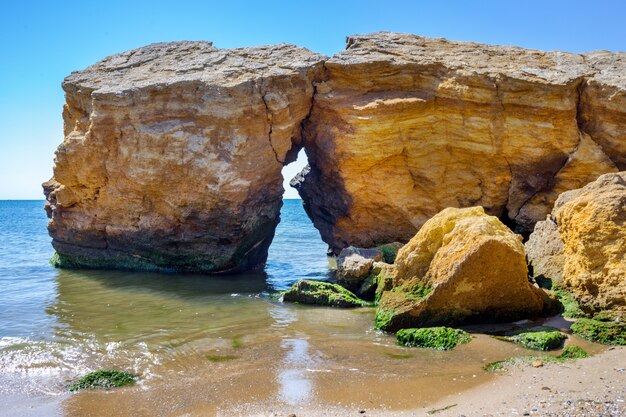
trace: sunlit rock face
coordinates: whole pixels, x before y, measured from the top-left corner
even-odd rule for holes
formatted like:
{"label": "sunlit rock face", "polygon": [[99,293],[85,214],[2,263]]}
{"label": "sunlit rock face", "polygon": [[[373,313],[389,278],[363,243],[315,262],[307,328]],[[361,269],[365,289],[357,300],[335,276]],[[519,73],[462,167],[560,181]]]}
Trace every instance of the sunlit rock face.
{"label": "sunlit rock face", "polygon": [[448,325],[456,325],[472,322],[512,321],[541,315],[547,298],[543,292],[529,283],[527,266],[521,236],[515,234],[495,217],[486,215],[482,207],[461,208],[447,208],[428,220],[414,237],[399,250],[396,262],[396,270],[390,286],[382,291],[377,310],[377,327],[387,331],[396,331],[402,328]]}
{"label": "sunlit rock face", "polygon": [[43,185],[48,202],[49,226],[59,266],[221,272],[254,269],[264,264],[279,216],[283,189],[281,171],[284,164],[293,160],[301,146],[301,124],[310,112],[315,81],[322,77],[324,57],[291,45],[233,49],[217,49],[208,42],[177,42],[156,44],[109,57],[82,71],[72,73],[62,84],[67,98],[63,114],[65,139],[56,152],[54,178]]}
{"label": "sunlit rock face", "polygon": [[626,172],[604,174],[595,181],[580,189],[568,191],[560,195],[550,216],[545,221],[537,223],[535,230],[527,244],[529,261],[534,264],[535,274],[552,280],[553,287],[566,290],[572,294],[584,311],[590,314],[606,311],[618,316],[626,316]]}
{"label": "sunlit rock face", "polygon": [[520,232],[529,232],[537,220],[545,219],[560,192],[581,186],[607,172],[615,172],[626,163],[626,54],[603,52],[582,55],[450,41],[395,33],[375,33],[348,37],[346,50],[326,61],[327,79],[317,86],[312,114],[305,124],[304,141],[310,165],[295,183],[316,226],[335,252],[347,246],[371,247],[384,242],[408,241],[425,221],[445,207],[483,206],[487,213],[498,216]]}

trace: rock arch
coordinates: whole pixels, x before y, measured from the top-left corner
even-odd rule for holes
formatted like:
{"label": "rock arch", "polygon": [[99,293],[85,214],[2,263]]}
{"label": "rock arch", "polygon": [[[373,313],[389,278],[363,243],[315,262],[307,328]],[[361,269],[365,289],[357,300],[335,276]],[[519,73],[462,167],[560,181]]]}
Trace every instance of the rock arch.
{"label": "rock arch", "polygon": [[626,169],[626,53],[597,52],[586,54],[539,51],[426,38],[408,34],[379,33],[349,37],[346,50],[330,58],[290,45],[218,50],[209,42],[160,43],[109,57],[82,71],[73,73],[63,83],[67,103],[64,110],[65,139],[56,152],[54,178],[44,185],[51,232],[59,266],[225,272],[261,268],[279,218],[282,191],[280,170],[304,146],[311,165],[293,181],[324,241],[335,251],[348,245],[367,246],[410,239],[426,220],[445,207],[484,206],[487,212],[508,219],[518,231],[528,231],[549,212],[559,192],[580,187],[603,173]]}

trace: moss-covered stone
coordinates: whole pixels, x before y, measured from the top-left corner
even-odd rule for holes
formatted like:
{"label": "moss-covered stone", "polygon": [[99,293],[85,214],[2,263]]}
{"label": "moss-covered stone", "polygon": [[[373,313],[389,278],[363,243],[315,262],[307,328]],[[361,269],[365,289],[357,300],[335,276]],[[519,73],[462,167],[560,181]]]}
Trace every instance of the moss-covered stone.
{"label": "moss-covered stone", "polygon": [[568,337],[556,329],[548,330],[544,328],[537,329],[531,329],[518,332],[511,336],[507,336],[502,339],[520,344],[529,349],[541,351],[553,350],[561,347],[567,338]]}
{"label": "moss-covered stone", "polygon": [[204,261],[199,258],[188,258],[183,263],[189,266],[182,268],[168,265],[168,260],[158,254],[151,254],[150,259],[137,256],[132,256],[121,253],[115,256],[104,258],[75,254],[64,254],[56,251],[49,262],[54,268],[71,269],[109,269],[135,271],[156,272],[196,271],[201,272],[213,272],[217,269],[214,263]]}
{"label": "moss-covered stone", "polygon": [[504,370],[515,365],[530,365],[539,361],[541,364],[548,363],[560,363],[576,359],[585,358],[590,355],[580,347],[568,344],[558,356],[528,356],[514,357],[503,360],[490,363],[482,367],[487,371],[492,372]]}
{"label": "moss-covered stone", "polygon": [[562,305],[563,310],[562,315],[567,318],[580,318],[585,317],[585,314],[576,300],[573,295],[566,291],[562,289],[557,289],[555,293],[559,301]]}
{"label": "moss-covered stone", "polygon": [[130,385],[134,384],[136,382],[137,376],[127,372],[112,370],[99,370],[87,374],[70,386],[69,391],[75,391],[85,389],[108,389]]}
{"label": "moss-covered stone", "polygon": [[614,321],[602,321],[595,319],[589,319],[581,318],[571,325],[571,329],[574,333],[586,339],[596,342],[608,345],[626,345],[626,323]]}
{"label": "moss-covered stone", "polygon": [[571,359],[575,359],[588,357],[589,355],[585,350],[578,346],[573,345],[565,346],[561,353],[557,358],[562,360]]}
{"label": "moss-covered stone", "polygon": [[396,315],[395,311],[378,308],[375,315],[375,325],[376,329],[383,329],[388,328],[389,324],[393,319]]}
{"label": "moss-covered stone", "polygon": [[447,327],[430,327],[426,328],[401,329],[397,332],[396,336],[398,343],[404,346],[426,348],[430,348],[438,350],[449,350],[460,344],[471,342],[471,336],[466,332],[460,329],[456,329]]}
{"label": "moss-covered stone", "polygon": [[376,246],[375,249],[381,251],[383,255],[383,259],[385,263],[392,264],[395,262],[396,257],[399,250],[404,244],[397,242]]}
{"label": "moss-covered stone", "polygon": [[346,308],[367,306],[371,304],[359,298],[353,293],[344,288],[339,285],[326,282],[306,280],[301,280],[296,283],[287,291],[283,295],[283,301],[288,302]]}

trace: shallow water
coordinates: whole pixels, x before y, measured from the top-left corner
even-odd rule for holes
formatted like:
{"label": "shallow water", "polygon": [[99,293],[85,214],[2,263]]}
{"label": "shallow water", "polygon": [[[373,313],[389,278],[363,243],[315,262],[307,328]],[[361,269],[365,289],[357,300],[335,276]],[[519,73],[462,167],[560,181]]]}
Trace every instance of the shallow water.
{"label": "shallow water", "polygon": [[[324,279],[330,274],[326,248],[302,209],[300,200],[286,200],[265,273],[231,276],[56,270],[47,263],[53,252],[45,228],[47,221],[40,201],[0,203],[0,415],[109,415],[250,414],[252,410],[268,410],[277,405],[300,406],[308,404],[342,406],[358,409],[407,409],[424,405],[450,393],[458,392],[494,377],[481,369],[485,363],[527,353],[522,348],[478,334],[472,342],[448,352],[408,349],[396,346],[394,338],[373,330],[373,309],[344,310],[283,304],[268,295],[285,288],[300,278]],[[116,368],[131,371],[141,376],[138,385],[109,392],[67,393],[67,385],[83,373],[102,368]]]}

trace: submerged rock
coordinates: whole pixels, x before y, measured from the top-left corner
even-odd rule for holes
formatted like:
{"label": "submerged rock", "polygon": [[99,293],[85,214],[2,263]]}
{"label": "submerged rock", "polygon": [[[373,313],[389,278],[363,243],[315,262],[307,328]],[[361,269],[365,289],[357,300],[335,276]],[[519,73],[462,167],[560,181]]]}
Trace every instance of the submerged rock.
{"label": "submerged rock", "polygon": [[310,112],[315,81],[322,77],[324,57],[301,48],[285,44],[252,48],[218,49],[209,42],[174,42],[155,44],[109,57],[84,70],[73,73],[62,82],[66,100],[63,114],[65,139],[56,152],[54,178],[44,185],[50,222],[49,231],[58,255],[55,259],[58,266],[67,267],[227,272],[262,268],[279,218],[283,192],[281,170],[286,163],[294,160],[301,145],[301,124]]}
{"label": "submerged rock", "polygon": [[441,325],[452,325],[471,322],[511,321],[541,315],[547,298],[544,292],[530,284],[527,278],[527,269],[521,237],[513,233],[495,217],[487,215],[480,206],[462,209],[447,208],[425,223],[415,237],[400,250],[396,262],[396,270],[389,286],[381,294],[378,306],[376,320],[377,327],[391,332],[402,328]]}
{"label": "submerged rock", "polygon": [[346,308],[355,307],[360,307],[370,305],[365,301],[360,299],[353,293],[339,285],[326,282],[307,280],[301,280],[296,283],[287,291],[282,296],[284,302],[288,302]]}
{"label": "submerged rock", "polygon": [[76,391],[84,389],[110,389],[134,384],[137,380],[137,376],[127,372],[112,370],[99,370],[97,371],[91,372],[79,379],[76,383],[72,384],[69,388],[70,391]]}
{"label": "submerged rock", "polygon": [[582,54],[537,51],[513,47],[451,41],[396,33],[374,33],[347,37],[346,50],[326,61],[327,79],[318,85],[311,116],[305,124],[304,139],[310,166],[296,184],[310,215],[323,238],[337,253],[346,246],[372,247],[385,242],[407,242],[427,220],[446,207],[483,206],[488,213],[511,221],[519,231],[530,232],[535,222],[545,219],[560,192],[580,187],[604,173],[626,168],[626,54],[605,52]]}
{"label": "submerged rock", "polygon": [[552,280],[556,287],[570,294],[586,314],[592,314],[598,311],[609,311],[616,315],[623,315],[626,311],[626,239],[626,171],[602,176],[580,189],[566,192],[559,196],[551,215],[545,222],[538,223],[527,244],[529,251],[529,259],[532,264],[535,275],[541,274]]}

